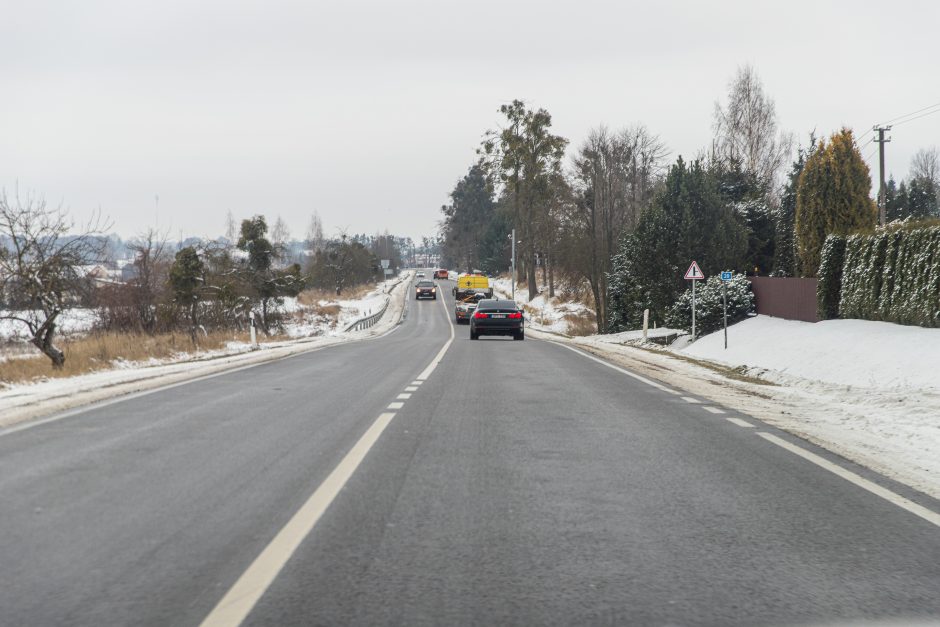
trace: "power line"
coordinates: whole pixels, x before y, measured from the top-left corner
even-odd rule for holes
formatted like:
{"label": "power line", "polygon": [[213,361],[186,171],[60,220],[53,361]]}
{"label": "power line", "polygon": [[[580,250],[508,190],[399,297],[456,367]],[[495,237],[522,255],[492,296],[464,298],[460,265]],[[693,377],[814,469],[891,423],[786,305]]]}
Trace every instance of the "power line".
{"label": "power line", "polygon": [[940,106],[940,102],[938,102],[913,112],[906,114],[885,122],[885,124],[890,124],[897,121],[922,112],[932,108]]}
{"label": "power line", "polygon": [[893,125],[896,126],[901,125],[936,113],[940,112],[940,103],[938,103],[938,108],[935,108],[931,111],[922,114],[915,117],[904,120]]}

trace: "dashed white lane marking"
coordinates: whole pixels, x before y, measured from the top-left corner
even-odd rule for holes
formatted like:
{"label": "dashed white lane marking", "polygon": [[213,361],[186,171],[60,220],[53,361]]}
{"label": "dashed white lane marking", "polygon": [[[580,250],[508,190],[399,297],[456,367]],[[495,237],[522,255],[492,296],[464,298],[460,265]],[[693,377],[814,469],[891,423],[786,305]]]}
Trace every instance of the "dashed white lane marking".
{"label": "dashed white lane marking", "polygon": [[734,417],[727,417],[726,420],[738,426],[748,428],[754,428],[754,425],[742,419]]}
{"label": "dashed white lane marking", "polygon": [[418,381],[416,380],[411,383],[412,386],[419,386],[424,382],[422,381]]}
{"label": "dashed white lane marking", "polygon": [[398,394],[397,399],[402,400],[406,400],[411,398],[412,394],[410,393],[402,393]]}
{"label": "dashed white lane marking", "polygon": [[[381,414],[340,463],[248,568],[202,623],[202,627],[236,626],[241,624],[307,535],[312,531],[317,522],[357,469],[388,424],[396,414],[387,412]],[[450,338],[431,362],[412,384],[419,385],[431,375],[454,340],[454,326],[450,321]],[[405,406],[403,402],[397,401],[389,404],[388,409],[399,409]],[[446,318],[450,320],[443,298],[441,302]],[[397,398],[409,398],[412,394],[402,393]]]}
{"label": "dashed white lane marking", "polygon": [[418,386],[409,386],[405,388],[406,393],[407,392],[414,392],[418,390]]}
{"label": "dashed white lane marking", "polygon": [[724,414],[725,412],[724,410],[717,408],[709,406],[704,406],[701,408],[713,414]]}
{"label": "dashed white lane marking", "polygon": [[382,413],[330,474],[248,568],[202,623],[203,627],[236,626],[241,623],[276,577],[284,565],[309,533],[361,463],[384,430],[394,417],[395,413]]}
{"label": "dashed white lane marking", "polygon": [[600,359],[570,346],[556,342],[550,342],[572,351],[586,358],[601,364],[664,392],[675,395],[680,394],[656,382]]}
{"label": "dashed white lane marking", "polygon": [[799,446],[766,432],[757,432],[761,437],[803,458],[876,495],[901,508],[906,510],[939,527],[940,527],[940,513],[935,512],[873,482],[866,479]]}
{"label": "dashed white lane marking", "polygon": [[698,404],[702,403],[701,402],[701,401],[697,399],[692,397],[682,396],[681,399],[689,403]]}

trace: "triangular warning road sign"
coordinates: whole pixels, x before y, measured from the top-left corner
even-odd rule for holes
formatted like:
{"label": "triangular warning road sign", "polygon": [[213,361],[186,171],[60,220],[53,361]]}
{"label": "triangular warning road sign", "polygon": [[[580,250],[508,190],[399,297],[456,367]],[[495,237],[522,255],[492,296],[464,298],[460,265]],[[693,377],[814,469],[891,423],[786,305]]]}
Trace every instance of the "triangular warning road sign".
{"label": "triangular warning road sign", "polygon": [[700,280],[705,278],[704,275],[698,265],[694,260],[686,272],[684,278],[687,280]]}

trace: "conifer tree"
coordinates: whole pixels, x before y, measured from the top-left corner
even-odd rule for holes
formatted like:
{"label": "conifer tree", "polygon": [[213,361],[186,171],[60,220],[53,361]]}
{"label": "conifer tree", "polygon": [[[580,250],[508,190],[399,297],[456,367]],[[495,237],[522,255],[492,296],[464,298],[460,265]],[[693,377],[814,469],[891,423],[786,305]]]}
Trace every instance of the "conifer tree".
{"label": "conifer tree", "polygon": [[799,180],[797,195],[796,234],[800,273],[804,276],[816,276],[820,262],[820,251],[827,235],[833,233],[842,235],[874,229],[877,217],[877,210],[870,196],[871,184],[870,172],[857,149],[851,130],[844,129],[832,136],[828,145],[822,143],[808,159]]}

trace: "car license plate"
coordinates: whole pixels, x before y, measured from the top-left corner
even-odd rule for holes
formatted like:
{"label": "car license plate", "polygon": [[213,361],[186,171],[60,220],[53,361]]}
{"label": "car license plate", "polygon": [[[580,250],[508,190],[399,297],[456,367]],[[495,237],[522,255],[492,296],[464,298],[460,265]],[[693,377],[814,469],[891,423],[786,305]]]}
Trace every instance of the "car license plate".
{"label": "car license plate", "polygon": [[491,317],[494,318],[506,318],[506,314],[492,314]]}

